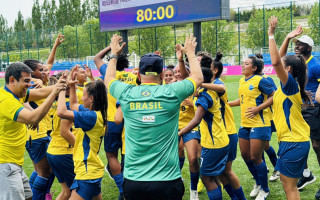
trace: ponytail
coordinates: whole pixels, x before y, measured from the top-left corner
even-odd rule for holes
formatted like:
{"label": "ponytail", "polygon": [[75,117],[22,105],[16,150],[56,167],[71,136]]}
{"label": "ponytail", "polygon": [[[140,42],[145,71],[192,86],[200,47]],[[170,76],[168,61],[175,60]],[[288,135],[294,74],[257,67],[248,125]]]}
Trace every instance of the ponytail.
{"label": "ponytail", "polygon": [[221,76],[221,75],[223,71],[223,65],[220,60],[222,60],[220,59],[224,56],[223,55],[221,52],[218,52],[217,51],[216,56],[212,64],[213,64],[213,68],[215,69],[216,67],[218,70],[217,74],[215,75],[217,79],[218,78]]}

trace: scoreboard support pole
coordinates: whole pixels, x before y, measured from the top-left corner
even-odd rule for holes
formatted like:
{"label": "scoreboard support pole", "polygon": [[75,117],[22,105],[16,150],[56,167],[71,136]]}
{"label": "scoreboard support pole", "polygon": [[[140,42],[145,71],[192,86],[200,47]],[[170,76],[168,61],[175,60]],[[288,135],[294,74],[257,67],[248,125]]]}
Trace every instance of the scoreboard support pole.
{"label": "scoreboard support pole", "polygon": [[194,22],[193,25],[193,33],[196,38],[197,38],[196,40],[197,44],[196,49],[196,53],[200,51],[201,51],[201,22]]}
{"label": "scoreboard support pole", "polygon": [[129,46],[128,41],[128,30],[124,30],[120,31],[120,33],[123,39],[123,42],[126,42],[126,45],[124,46],[123,53],[124,51],[127,55],[129,53],[128,48],[129,47],[128,44]]}

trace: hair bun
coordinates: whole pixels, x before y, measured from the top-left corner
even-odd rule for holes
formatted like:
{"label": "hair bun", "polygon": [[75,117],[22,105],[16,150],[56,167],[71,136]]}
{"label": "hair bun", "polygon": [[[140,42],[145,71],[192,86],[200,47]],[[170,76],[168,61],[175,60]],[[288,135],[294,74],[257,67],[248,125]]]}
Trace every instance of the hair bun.
{"label": "hair bun", "polygon": [[256,53],[255,56],[260,59],[263,59],[263,55],[260,53]]}
{"label": "hair bun", "polygon": [[220,61],[223,56],[224,55],[220,52],[217,52],[216,55],[215,61]]}

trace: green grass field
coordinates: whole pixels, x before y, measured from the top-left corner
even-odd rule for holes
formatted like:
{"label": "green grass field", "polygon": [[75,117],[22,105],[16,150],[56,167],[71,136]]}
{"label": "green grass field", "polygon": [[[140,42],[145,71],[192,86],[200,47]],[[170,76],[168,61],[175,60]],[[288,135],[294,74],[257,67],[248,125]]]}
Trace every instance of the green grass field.
{"label": "green grass field", "polygon": [[[238,176],[247,198],[250,199],[249,194],[254,184],[254,181],[243,160],[241,157],[240,151],[238,148],[238,154],[236,159],[233,165],[233,169]],[[118,190],[113,180],[105,173],[102,183],[102,187],[103,199],[108,200],[113,200],[117,199],[118,195]],[[228,96],[230,101],[238,98],[237,89],[238,91],[238,82],[241,76],[229,76],[224,78],[227,88]],[[282,185],[279,180],[275,182],[269,182],[270,192],[269,199],[274,200],[281,200],[286,198]],[[314,194],[318,191],[319,187],[319,181],[316,182],[308,186],[300,192],[301,198],[303,200],[307,200],[314,199]],[[308,161],[309,168],[311,169],[313,173],[316,177],[320,178],[319,168],[314,151],[311,148]],[[189,191],[190,183],[188,162],[186,158],[186,160],[182,173],[184,180],[186,190],[185,191],[184,200],[189,199]],[[30,176],[33,170],[33,165],[26,151],[24,156],[25,162],[23,167],[27,175]],[[61,188],[56,178],[51,190],[54,192],[54,199],[61,192]],[[240,122],[240,108],[236,106],[233,110],[235,121],[238,129]],[[272,136],[271,144],[277,152],[278,150],[278,145],[276,137],[276,132]],[[273,171],[273,167],[266,154],[267,165],[270,171],[269,176],[270,177]],[[208,199],[205,189],[199,195],[199,199],[202,200]],[[100,152],[100,156],[104,163],[107,164],[105,153],[104,153],[103,148]],[[223,193],[223,199],[230,199],[225,191]],[[4,85],[4,79],[0,77],[0,86]],[[279,85],[279,79],[273,76],[274,79],[277,85]]]}

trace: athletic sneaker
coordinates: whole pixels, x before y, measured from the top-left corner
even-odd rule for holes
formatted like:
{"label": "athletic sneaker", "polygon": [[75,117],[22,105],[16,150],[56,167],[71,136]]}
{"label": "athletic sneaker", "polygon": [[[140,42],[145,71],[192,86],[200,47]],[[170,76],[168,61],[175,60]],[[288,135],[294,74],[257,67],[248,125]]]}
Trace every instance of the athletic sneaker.
{"label": "athletic sneaker", "polygon": [[198,194],[197,190],[190,190],[190,200],[199,200]]}
{"label": "athletic sneaker", "polygon": [[280,177],[280,172],[275,170],[272,175],[269,179],[271,181],[275,181],[279,179]]}
{"label": "athletic sneaker", "polygon": [[251,190],[250,197],[255,197],[259,194],[261,187],[262,186],[258,185],[255,184],[252,191]]}
{"label": "athletic sneaker", "polygon": [[109,167],[109,163],[106,167],[105,165],[105,170],[111,179],[113,179],[113,177],[110,166]]}
{"label": "athletic sneaker", "polygon": [[316,199],[319,200],[320,198],[320,189],[319,189],[315,196]]}
{"label": "athletic sneaker", "polygon": [[53,199],[52,196],[54,196],[50,193],[47,193],[45,197],[45,200],[52,200]]}
{"label": "athletic sneaker", "polygon": [[124,200],[124,194],[122,193],[120,193],[118,199],[119,200]]}
{"label": "athletic sneaker", "polygon": [[300,190],[302,189],[309,184],[310,184],[316,181],[316,177],[311,173],[313,172],[310,172],[310,176],[308,177],[306,177],[302,176],[299,180],[297,184],[298,189]]}
{"label": "athletic sneaker", "polygon": [[269,193],[270,192],[265,192],[264,190],[260,190],[258,195],[257,196],[255,200],[264,200],[268,197]]}
{"label": "athletic sneaker", "polygon": [[197,191],[198,193],[202,192],[202,191],[204,187],[204,185],[202,181],[200,180],[202,179],[200,179],[197,186]]}

